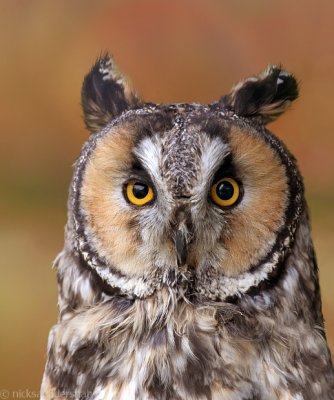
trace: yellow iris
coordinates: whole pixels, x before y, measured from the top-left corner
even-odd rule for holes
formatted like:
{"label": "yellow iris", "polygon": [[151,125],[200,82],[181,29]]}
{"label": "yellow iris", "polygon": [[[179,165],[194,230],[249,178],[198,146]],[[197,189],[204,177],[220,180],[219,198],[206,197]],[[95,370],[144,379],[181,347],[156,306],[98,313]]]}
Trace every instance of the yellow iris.
{"label": "yellow iris", "polygon": [[221,179],[212,186],[210,192],[211,197],[214,202],[218,205],[222,207],[227,207],[231,206],[235,204],[239,198],[240,192],[240,188],[238,183],[232,178],[227,177]]}
{"label": "yellow iris", "polygon": [[133,181],[126,184],[126,195],[129,202],[133,204],[138,206],[142,206],[150,202],[154,199],[154,193],[151,187],[143,183]]}

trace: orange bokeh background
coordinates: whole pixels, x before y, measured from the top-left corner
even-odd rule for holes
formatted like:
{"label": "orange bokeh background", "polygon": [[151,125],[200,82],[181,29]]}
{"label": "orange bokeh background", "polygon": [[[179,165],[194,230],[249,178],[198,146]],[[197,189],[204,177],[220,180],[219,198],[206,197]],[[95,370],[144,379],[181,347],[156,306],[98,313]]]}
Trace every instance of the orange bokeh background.
{"label": "orange bokeh background", "polygon": [[333,211],[334,189],[333,124],[334,84],[334,3],[328,0],[298,2],[265,0],[242,1],[238,0],[125,0],[103,1],[0,0],[0,118],[1,122],[0,169],[0,205],[1,215],[0,234],[1,262],[0,301],[1,318],[0,341],[0,387],[10,391],[29,390],[37,395],[44,366],[48,331],[57,318],[57,292],[55,271],[51,270],[52,261],[63,245],[63,227],[66,221],[66,200],[72,165],[88,135],[81,120],[80,91],[83,77],[101,51],[108,49],[113,53],[121,69],[129,76],[144,100],[156,102],[176,102],[185,101],[210,102],[219,98],[240,78],[259,72],[270,63],[281,63],[300,80],[301,96],[290,111],[271,126],[271,130],[283,139],[297,158],[304,177],[311,213],[314,240],[319,262],[324,311],[329,342],[334,352],[334,271],[332,260],[334,222]]}

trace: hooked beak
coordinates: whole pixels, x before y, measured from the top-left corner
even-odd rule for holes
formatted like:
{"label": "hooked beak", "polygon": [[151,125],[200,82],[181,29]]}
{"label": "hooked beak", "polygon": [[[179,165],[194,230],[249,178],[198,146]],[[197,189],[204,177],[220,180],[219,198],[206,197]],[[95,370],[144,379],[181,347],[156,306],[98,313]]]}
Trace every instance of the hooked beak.
{"label": "hooked beak", "polygon": [[190,233],[185,223],[185,222],[182,221],[179,225],[178,229],[176,233],[175,244],[176,248],[177,260],[178,267],[183,267],[186,263],[187,258],[188,254],[188,245],[190,241]]}

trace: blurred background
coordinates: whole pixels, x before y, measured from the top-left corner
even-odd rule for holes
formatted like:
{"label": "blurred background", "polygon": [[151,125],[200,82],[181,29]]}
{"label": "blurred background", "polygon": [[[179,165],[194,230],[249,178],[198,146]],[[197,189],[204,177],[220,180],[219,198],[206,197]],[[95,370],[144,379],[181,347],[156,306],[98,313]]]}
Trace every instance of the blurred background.
{"label": "blurred background", "polygon": [[1,212],[0,233],[1,267],[0,290],[0,389],[38,391],[44,367],[48,332],[57,319],[57,292],[55,271],[51,269],[52,261],[63,246],[63,228],[66,221],[67,190],[72,175],[72,165],[88,135],[83,126],[80,104],[81,81],[101,51],[108,49],[113,53],[121,70],[129,76],[144,100],[156,102],[211,102],[226,93],[240,78],[259,72],[270,63],[280,63],[297,76],[301,86],[301,97],[290,110],[269,128],[283,139],[297,158],[305,180],[313,227],[313,235],[319,263],[324,312],[330,346],[334,352],[334,269],[332,263],[334,220],[334,148],[333,120],[334,88],[334,28],[333,23],[334,3],[329,0],[294,2],[287,0],[205,0],[126,0],[122,1],[52,0],[0,0],[0,204]]}

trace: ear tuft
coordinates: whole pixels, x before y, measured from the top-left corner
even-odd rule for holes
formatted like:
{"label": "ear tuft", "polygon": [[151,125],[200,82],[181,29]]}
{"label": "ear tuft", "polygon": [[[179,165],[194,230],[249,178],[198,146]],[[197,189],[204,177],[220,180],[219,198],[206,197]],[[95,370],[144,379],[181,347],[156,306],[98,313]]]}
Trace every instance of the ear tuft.
{"label": "ear tuft", "polygon": [[92,134],[100,130],[110,122],[114,118],[119,115],[124,111],[128,109],[137,107],[140,102],[135,92],[131,89],[129,84],[124,76],[120,74],[111,56],[107,53],[99,58],[84,79],[81,95],[81,100],[84,116],[84,121],[87,128]]}
{"label": "ear tuft", "polygon": [[248,78],[240,82],[232,88],[231,92],[220,100],[219,104],[223,107],[233,111],[238,115],[247,117],[256,116],[261,116],[264,123],[270,122],[277,118],[280,114],[284,113],[290,105],[298,96],[298,84],[294,76],[283,70],[278,66],[270,66],[258,76]]}

